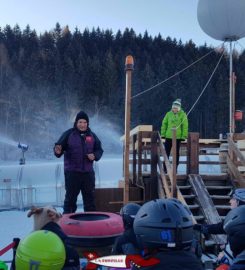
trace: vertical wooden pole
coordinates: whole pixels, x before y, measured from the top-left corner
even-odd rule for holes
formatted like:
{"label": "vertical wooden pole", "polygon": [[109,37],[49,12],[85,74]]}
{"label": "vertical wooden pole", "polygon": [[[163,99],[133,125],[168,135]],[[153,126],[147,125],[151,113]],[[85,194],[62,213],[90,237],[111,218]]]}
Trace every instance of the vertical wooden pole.
{"label": "vertical wooden pole", "polygon": [[173,128],[172,131],[173,136],[172,137],[172,165],[173,171],[172,169],[173,177],[173,178],[171,190],[171,195],[173,198],[177,198],[177,190],[176,183],[177,185],[176,176],[176,171],[177,167],[176,160],[177,152],[176,135],[176,128]]}
{"label": "vertical wooden pole", "polygon": [[137,182],[138,184],[143,185],[142,168],[142,131],[139,131],[138,134],[137,138],[138,140],[138,158],[137,160],[138,164],[137,162],[138,171],[137,173],[138,177]]}
{"label": "vertical wooden pole", "polygon": [[137,180],[137,174],[136,170],[137,166],[135,165],[137,165],[136,161],[137,163],[137,158],[136,156],[137,152],[136,148],[137,134],[134,134],[133,136],[133,140],[132,144],[133,148],[133,184],[135,184],[136,186]]}
{"label": "vertical wooden pole", "polygon": [[132,56],[128,55],[126,58],[125,64],[126,78],[126,85],[125,106],[125,128],[124,157],[124,199],[123,197],[124,204],[128,203],[129,199],[129,154],[130,134],[130,124],[131,104],[131,88],[132,72],[134,68],[134,61]]}
{"label": "vertical wooden pole", "polygon": [[187,148],[187,174],[199,174],[199,133],[190,132],[188,135]]}
{"label": "vertical wooden pole", "polygon": [[153,131],[151,135],[151,200],[159,198],[158,197],[158,175],[157,171],[158,155],[158,144],[157,146],[158,140],[158,133],[155,131]]}

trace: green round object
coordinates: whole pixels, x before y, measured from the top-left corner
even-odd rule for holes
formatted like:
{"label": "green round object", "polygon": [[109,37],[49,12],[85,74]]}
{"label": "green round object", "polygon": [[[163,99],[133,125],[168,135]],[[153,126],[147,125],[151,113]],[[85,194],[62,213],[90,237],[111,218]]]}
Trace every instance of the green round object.
{"label": "green round object", "polygon": [[29,269],[42,270],[61,270],[64,264],[66,256],[65,249],[64,245],[61,239],[54,233],[50,231],[43,230],[39,230],[31,233],[26,237],[22,240],[20,242],[17,249],[15,261],[16,265],[16,270],[25,270]]}
{"label": "green round object", "polygon": [[0,261],[0,270],[8,270],[8,266],[6,265],[7,264],[2,261]]}

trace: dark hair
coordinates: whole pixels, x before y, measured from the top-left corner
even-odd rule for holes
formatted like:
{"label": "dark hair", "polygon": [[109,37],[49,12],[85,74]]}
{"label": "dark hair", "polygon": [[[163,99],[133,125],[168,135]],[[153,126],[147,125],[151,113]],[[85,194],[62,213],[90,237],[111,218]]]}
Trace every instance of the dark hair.
{"label": "dark hair", "polygon": [[89,118],[87,114],[83,111],[80,111],[76,116],[74,124],[74,127],[76,127],[77,122],[79,119],[83,119],[87,121],[88,125],[89,123]]}

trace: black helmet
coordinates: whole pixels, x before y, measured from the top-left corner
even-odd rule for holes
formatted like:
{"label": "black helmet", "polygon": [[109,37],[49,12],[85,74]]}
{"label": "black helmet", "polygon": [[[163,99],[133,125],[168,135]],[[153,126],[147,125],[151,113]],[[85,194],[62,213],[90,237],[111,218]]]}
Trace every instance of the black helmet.
{"label": "black helmet", "polygon": [[245,204],[245,188],[238,188],[240,189],[236,189],[232,192],[231,197],[232,198],[237,200],[238,201],[238,205],[240,205]]}
{"label": "black helmet", "polygon": [[229,242],[234,255],[235,256],[241,252],[245,249],[245,205],[242,205],[231,210],[227,215],[224,221],[224,223],[223,227],[228,236],[228,242]]}
{"label": "black helmet", "polygon": [[120,213],[120,214],[122,217],[124,225],[125,228],[129,228],[133,227],[133,223],[136,215],[139,209],[140,209],[140,205],[139,205],[135,203],[129,203],[127,204],[121,208]]}
{"label": "black helmet", "polygon": [[175,199],[158,199],[145,203],[138,212],[135,218],[134,225],[134,231],[137,237],[140,246],[144,248],[160,248],[181,249],[191,245],[193,238],[193,224],[190,210],[182,204],[179,200]]}

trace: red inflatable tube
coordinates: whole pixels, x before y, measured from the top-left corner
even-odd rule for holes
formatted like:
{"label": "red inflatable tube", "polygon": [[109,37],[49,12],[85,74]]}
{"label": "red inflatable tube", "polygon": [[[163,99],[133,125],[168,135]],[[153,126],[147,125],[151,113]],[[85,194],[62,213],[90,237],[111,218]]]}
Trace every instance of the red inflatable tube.
{"label": "red inflatable tube", "polygon": [[63,230],[67,235],[69,239],[69,242],[71,245],[83,247],[99,247],[111,245],[114,243],[116,237],[122,234],[124,230],[123,223],[122,219],[120,215],[114,213],[104,212],[83,212],[85,213],[80,213],[64,214],[59,223]]}

